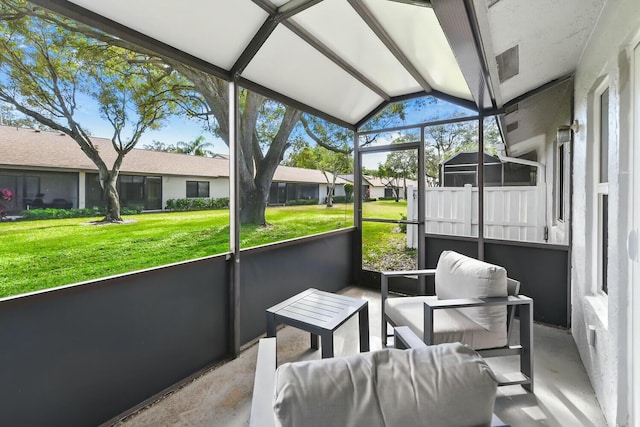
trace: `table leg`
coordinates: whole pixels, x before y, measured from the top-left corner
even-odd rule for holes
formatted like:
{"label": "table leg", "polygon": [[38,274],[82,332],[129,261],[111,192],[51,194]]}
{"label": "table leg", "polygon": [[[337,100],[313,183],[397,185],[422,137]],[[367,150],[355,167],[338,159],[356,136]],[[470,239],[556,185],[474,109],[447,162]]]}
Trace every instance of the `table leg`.
{"label": "table leg", "polygon": [[266,312],[266,333],[267,337],[276,337],[276,330],[275,313]]}
{"label": "table leg", "polygon": [[333,334],[331,331],[321,335],[321,339],[322,341],[321,346],[321,350],[322,358],[331,358],[334,356],[333,341]]}
{"label": "table leg", "polygon": [[311,333],[310,332],[311,344],[311,348],[314,349],[318,349],[319,347],[319,339],[318,335]]}
{"label": "table leg", "polygon": [[522,385],[524,389],[532,393],[533,393],[533,382],[534,378],[533,367],[533,313],[532,300],[528,304],[520,305],[519,308],[520,330],[520,341],[522,348],[522,353],[520,356],[521,372],[530,378],[531,383]]}
{"label": "table leg", "polygon": [[367,352],[370,350],[369,335],[369,325],[368,306],[368,302],[359,312],[359,324],[360,346],[360,352]]}

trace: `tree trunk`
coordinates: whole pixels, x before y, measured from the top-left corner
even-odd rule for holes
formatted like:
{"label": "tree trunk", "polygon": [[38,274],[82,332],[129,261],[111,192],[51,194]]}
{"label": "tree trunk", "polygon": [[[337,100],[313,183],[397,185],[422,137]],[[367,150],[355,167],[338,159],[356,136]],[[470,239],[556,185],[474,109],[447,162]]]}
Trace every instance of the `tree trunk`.
{"label": "tree trunk", "polygon": [[243,224],[256,224],[262,226],[266,225],[265,213],[266,207],[266,197],[259,189],[254,189],[243,191],[240,198],[240,222]]}
{"label": "tree trunk", "polygon": [[328,190],[327,198],[326,203],[326,207],[333,207],[333,198],[334,188],[336,187],[329,187]]}
{"label": "tree trunk", "polygon": [[103,187],[105,200],[106,213],[103,222],[123,222],[120,213],[120,206],[119,195],[116,186],[118,173],[113,173],[106,171],[108,172],[101,173],[101,182]]}

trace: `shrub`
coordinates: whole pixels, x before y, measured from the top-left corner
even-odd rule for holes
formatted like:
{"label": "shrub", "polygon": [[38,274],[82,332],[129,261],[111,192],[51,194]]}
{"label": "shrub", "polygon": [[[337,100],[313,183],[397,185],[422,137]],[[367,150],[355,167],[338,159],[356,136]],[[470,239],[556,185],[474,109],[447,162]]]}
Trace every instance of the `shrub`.
{"label": "shrub", "polygon": [[180,211],[200,210],[221,209],[229,209],[229,197],[223,197],[221,198],[192,198],[168,199],[166,205],[165,209],[173,211],[173,210]]}
{"label": "shrub", "polygon": [[319,201],[318,199],[299,199],[295,200],[290,200],[285,203],[286,206],[307,205],[316,205],[320,202]]}
{"label": "shrub", "polygon": [[[75,209],[61,209],[49,208],[25,210],[22,214],[22,219],[33,220],[59,219],[68,218],[93,217],[98,216],[102,216],[106,213],[104,208],[94,206],[90,208]],[[133,215],[141,213],[142,209],[139,207],[128,208],[122,206],[120,211],[121,215]]]}
{"label": "shrub", "polygon": [[353,202],[352,196],[347,199],[347,197],[345,196],[334,196],[333,198],[333,202],[336,203],[349,203]]}
{"label": "shrub", "polygon": [[[407,230],[407,224],[403,223],[399,223],[399,228],[401,232],[402,233],[406,234]],[[401,220],[407,220],[407,216],[404,214],[400,214]]]}
{"label": "shrub", "polygon": [[349,200],[353,201],[352,197],[354,188],[354,185],[351,183],[345,183],[343,186],[347,200]]}
{"label": "shrub", "polygon": [[[373,202],[379,200],[376,198],[367,198],[369,199],[365,199],[364,202]],[[382,201],[382,198],[381,199]]]}
{"label": "shrub", "polygon": [[[144,210],[144,206],[137,206],[133,207],[121,207],[120,211],[121,215],[134,215],[139,214]],[[101,211],[101,214],[104,214],[104,211]]]}

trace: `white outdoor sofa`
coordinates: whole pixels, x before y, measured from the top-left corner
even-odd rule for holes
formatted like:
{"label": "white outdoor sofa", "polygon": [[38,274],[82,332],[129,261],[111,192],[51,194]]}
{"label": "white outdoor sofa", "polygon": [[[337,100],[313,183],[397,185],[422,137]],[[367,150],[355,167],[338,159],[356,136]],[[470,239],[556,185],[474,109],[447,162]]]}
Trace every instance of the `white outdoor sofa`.
{"label": "white outdoor sofa", "polygon": [[260,339],[251,411],[250,427],[298,427],[342,426],[391,427],[431,426],[436,427],[506,426],[493,412],[497,387],[495,376],[484,360],[473,350],[459,343],[427,346],[405,326],[396,331],[396,345],[407,350],[389,349],[343,357],[283,364],[276,371],[276,343],[274,338]]}

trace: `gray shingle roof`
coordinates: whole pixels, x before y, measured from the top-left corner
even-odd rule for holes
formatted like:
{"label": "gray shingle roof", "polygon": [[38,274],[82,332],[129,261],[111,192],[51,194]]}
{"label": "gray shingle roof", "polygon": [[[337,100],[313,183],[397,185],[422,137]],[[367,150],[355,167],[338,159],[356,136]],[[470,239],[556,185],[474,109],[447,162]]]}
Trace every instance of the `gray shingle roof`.
{"label": "gray shingle roof", "polygon": [[[87,171],[97,171],[97,167],[81,150],[77,143],[68,136],[59,132],[41,131],[4,126],[0,126],[0,167],[9,166],[13,168],[64,169]],[[212,158],[139,149],[134,149],[125,156],[120,173],[191,176],[214,178],[229,176],[229,161],[226,155],[216,156]],[[318,183],[327,183],[324,175],[317,170],[279,166],[274,177],[274,181]],[[109,139],[95,137],[91,138],[109,167],[117,156]],[[338,178],[337,182],[344,183],[342,179]]]}

